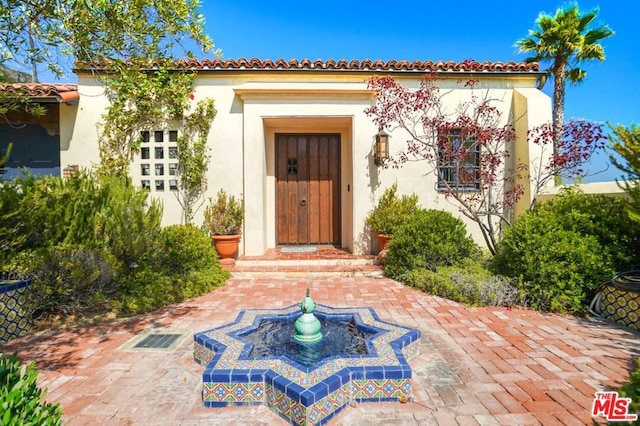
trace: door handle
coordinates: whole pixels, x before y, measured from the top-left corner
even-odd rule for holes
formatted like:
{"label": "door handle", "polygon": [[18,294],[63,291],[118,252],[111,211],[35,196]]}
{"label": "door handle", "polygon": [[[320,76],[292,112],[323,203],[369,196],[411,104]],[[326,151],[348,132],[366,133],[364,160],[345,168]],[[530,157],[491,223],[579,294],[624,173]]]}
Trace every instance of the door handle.
{"label": "door handle", "polygon": [[300,206],[304,206],[302,207],[306,206],[306,200],[304,199],[303,198],[300,202]]}

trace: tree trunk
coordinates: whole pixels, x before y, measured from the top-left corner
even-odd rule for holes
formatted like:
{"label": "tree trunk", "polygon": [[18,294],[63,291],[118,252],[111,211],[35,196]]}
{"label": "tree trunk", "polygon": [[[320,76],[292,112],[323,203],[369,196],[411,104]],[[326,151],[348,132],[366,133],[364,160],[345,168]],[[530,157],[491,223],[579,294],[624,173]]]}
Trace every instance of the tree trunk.
{"label": "tree trunk", "polygon": [[[565,84],[565,69],[566,65],[561,59],[556,59],[553,70],[554,76],[553,109],[553,113],[552,117],[553,123],[553,155],[556,157],[561,154],[562,146],[562,133],[564,121]],[[555,177],[555,182],[556,186],[561,185],[560,178],[557,174]]]}

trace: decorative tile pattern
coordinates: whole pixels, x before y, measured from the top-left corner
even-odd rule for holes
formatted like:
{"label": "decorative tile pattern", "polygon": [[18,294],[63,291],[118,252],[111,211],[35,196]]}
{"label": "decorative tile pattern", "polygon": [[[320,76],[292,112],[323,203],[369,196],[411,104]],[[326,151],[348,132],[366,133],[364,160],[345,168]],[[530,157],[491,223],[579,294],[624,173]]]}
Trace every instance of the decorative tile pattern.
{"label": "decorative tile pattern", "polygon": [[20,281],[0,281],[0,344],[5,343],[11,339],[22,336],[28,333],[32,329],[31,307],[29,295],[29,286],[32,280],[24,280]]}
{"label": "decorative tile pattern", "polygon": [[265,392],[264,387],[264,383],[218,383],[214,384],[210,383],[204,383],[203,387],[202,396],[204,402],[224,402],[238,404],[256,404],[263,403]]}
{"label": "decorative tile pattern", "polygon": [[635,291],[626,290],[617,288],[611,285],[606,285],[601,292],[601,300],[600,313],[607,319],[626,326],[633,329],[640,331],[640,293]]}
{"label": "decorative tile pattern", "polygon": [[203,404],[207,407],[263,403],[286,420],[297,425],[322,425],[352,401],[390,401],[409,398],[411,394],[411,370],[407,361],[418,355],[420,331],[382,321],[372,308],[334,308],[323,305],[316,305],[317,316],[335,316],[352,319],[361,328],[375,333],[365,341],[369,352],[362,355],[337,356],[325,359],[310,367],[299,364],[285,357],[273,357],[261,359],[247,359],[252,346],[240,336],[249,330],[257,328],[262,320],[276,317],[289,319],[299,316],[299,307],[294,305],[282,309],[260,310],[242,310],[234,323],[194,335],[194,359],[206,368],[203,374]]}

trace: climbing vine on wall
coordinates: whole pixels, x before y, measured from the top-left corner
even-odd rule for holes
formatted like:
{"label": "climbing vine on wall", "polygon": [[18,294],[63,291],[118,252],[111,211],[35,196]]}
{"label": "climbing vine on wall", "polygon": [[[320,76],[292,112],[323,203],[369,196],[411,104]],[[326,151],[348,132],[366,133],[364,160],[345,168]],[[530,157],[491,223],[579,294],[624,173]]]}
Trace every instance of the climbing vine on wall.
{"label": "climbing vine on wall", "polygon": [[209,156],[207,152],[206,143],[213,119],[217,113],[213,99],[205,99],[195,102],[194,89],[194,72],[170,61],[163,63],[156,63],[145,69],[140,67],[120,68],[117,73],[108,73],[104,79],[110,103],[108,110],[103,116],[99,139],[100,162],[99,173],[127,177],[132,159],[140,148],[142,130],[175,126],[179,127],[178,148],[178,176],[179,188],[177,196],[184,213],[184,222],[188,223],[192,220],[196,205],[206,187],[206,173]]}
{"label": "climbing vine on wall", "polygon": [[185,223],[191,223],[194,214],[197,210],[196,205],[200,202],[201,207],[203,199],[202,195],[206,187],[206,171],[209,157],[206,144],[211,124],[217,113],[214,100],[209,98],[202,100],[197,103],[193,112],[183,116],[182,132],[177,140],[179,165],[178,170],[178,180],[179,184],[178,199],[183,210],[183,218]]}

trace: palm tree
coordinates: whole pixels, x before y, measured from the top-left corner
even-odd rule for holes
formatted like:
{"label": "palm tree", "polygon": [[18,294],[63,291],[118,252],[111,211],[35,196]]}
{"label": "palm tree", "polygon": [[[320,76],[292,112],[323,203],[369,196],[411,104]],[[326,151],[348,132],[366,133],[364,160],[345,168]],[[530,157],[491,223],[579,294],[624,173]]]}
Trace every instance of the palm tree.
{"label": "palm tree", "polygon": [[[556,11],[555,17],[541,12],[535,22],[538,27],[533,30],[529,30],[529,36],[518,40],[515,45],[519,48],[519,52],[533,53],[525,62],[552,62],[547,72],[547,76],[552,75],[554,80],[553,109],[554,155],[560,154],[560,150],[564,117],[565,87],[566,80],[574,84],[582,82],[587,75],[586,71],[578,67],[584,62],[591,60],[605,61],[604,47],[598,42],[615,34],[606,24],[592,29],[588,28],[600,12],[597,8],[582,14],[576,4],[571,4]],[[542,86],[546,79],[545,75],[542,80]]]}

